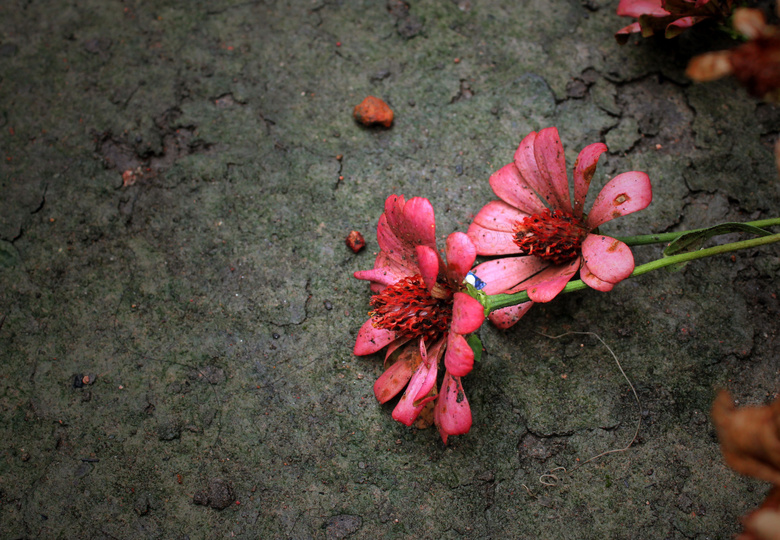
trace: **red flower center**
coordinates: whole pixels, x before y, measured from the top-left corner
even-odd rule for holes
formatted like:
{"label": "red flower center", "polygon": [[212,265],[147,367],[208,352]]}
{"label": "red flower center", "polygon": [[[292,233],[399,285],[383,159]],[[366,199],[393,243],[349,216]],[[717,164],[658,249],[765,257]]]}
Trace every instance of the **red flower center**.
{"label": "red flower center", "polygon": [[402,279],[373,296],[370,302],[373,309],[370,313],[375,327],[395,331],[400,336],[413,338],[420,336],[432,338],[447,331],[452,319],[453,291],[446,285],[437,282],[432,295],[428,290],[421,275],[417,275]]}
{"label": "red flower center", "polygon": [[546,208],[543,212],[527,217],[516,226],[514,241],[524,255],[533,255],[555,264],[564,264],[579,256],[582,242],[589,232],[579,220],[570,213],[559,210],[550,211]]}

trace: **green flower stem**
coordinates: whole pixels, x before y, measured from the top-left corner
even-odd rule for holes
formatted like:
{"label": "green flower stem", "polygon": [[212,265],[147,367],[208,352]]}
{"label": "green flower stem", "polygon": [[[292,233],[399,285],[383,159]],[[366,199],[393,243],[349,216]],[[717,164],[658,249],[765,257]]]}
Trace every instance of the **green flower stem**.
{"label": "green flower stem", "polygon": [[[698,259],[738,250],[756,247],[780,241],[780,233],[721,245],[695,251],[662,258],[636,267],[629,277],[634,277],[668,266],[684,263]],[[526,291],[510,294],[482,295],[479,299],[485,308],[485,313],[488,314],[495,310],[520,304],[530,300]],[[562,293],[572,292],[587,288],[586,284],[580,280],[568,282]],[[756,221],[750,224],[756,226],[766,226],[768,223]],[[676,233],[674,238],[678,237],[682,233]],[[647,235],[651,236],[666,236],[664,235]],[[776,222],[779,220],[763,220],[770,221]]]}
{"label": "green flower stem", "polygon": [[[706,230],[706,228],[694,229],[687,231],[657,234],[630,236],[624,237],[614,237],[630,246],[645,245],[671,242],[684,234]],[[764,227],[776,225],[780,225],[780,218],[767,219],[747,222],[746,225],[758,227]]]}

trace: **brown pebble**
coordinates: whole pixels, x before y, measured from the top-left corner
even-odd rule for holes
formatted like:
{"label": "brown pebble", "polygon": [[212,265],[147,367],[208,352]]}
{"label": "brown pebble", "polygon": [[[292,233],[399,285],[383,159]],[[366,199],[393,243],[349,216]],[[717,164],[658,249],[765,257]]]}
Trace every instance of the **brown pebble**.
{"label": "brown pebble", "polygon": [[394,113],[386,103],[382,100],[373,96],[368,96],[358,105],[354,108],[353,115],[357,121],[367,126],[376,125],[381,125],[385,127],[389,127],[393,124]]}
{"label": "brown pebble", "polygon": [[346,245],[355,253],[357,253],[363,249],[367,245],[361,233],[353,230],[349,234],[346,239]]}

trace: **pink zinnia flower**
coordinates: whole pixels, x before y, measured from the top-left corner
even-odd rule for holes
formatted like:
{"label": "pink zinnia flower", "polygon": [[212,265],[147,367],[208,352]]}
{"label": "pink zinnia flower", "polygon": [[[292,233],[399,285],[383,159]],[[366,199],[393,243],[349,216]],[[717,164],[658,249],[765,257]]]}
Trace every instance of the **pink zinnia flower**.
{"label": "pink zinnia flower", "polygon": [[[434,211],[430,202],[423,198],[413,198],[406,202],[403,196],[393,195],[386,200],[385,211],[379,219],[377,234],[380,250],[372,270],[354,272],[356,278],[370,281],[372,290],[377,293],[372,299],[370,317],[359,331],[354,349],[356,355],[372,354],[387,346],[386,358],[395,360],[373,386],[379,403],[385,403],[406,388],[393,413],[393,418],[407,425],[412,425],[419,416],[430,416],[430,403],[434,400],[433,417],[445,444],[449,435],[459,435],[468,432],[472,424],[471,412],[460,379],[471,371],[475,355],[464,335],[477,331],[484,319],[484,309],[478,301],[461,291],[464,287],[463,281],[476,259],[476,249],[466,234],[455,232],[446,239],[446,263],[436,250]],[[445,372],[440,392],[436,392],[438,365],[443,355]]]}
{"label": "pink zinnia flower", "polygon": [[581,280],[598,291],[608,291],[633,272],[634,262],[631,251],[625,243],[594,232],[598,227],[614,218],[643,209],[651,202],[652,194],[649,178],[645,173],[634,171],[620,174],[607,183],[597,197],[589,213],[584,214],[584,201],[600,155],[608,149],[601,143],[591,144],[581,151],[575,164],[573,200],[570,195],[563,148],[556,128],[548,128],[537,133],[532,131],[520,144],[514,156],[514,162],[503,167],[490,177],[491,187],[500,200],[490,202],[476,215],[468,231],[479,255],[515,255],[480,264],[473,271],[487,285],[481,290],[487,294],[510,293],[527,290],[531,302],[497,310],[490,314],[491,321],[503,328],[511,326],[536,302],[549,302],[560,292],[579,270]]}
{"label": "pink zinnia flower", "polygon": [[638,18],[637,22],[623,28],[616,33],[615,37],[619,43],[624,44],[632,33],[641,33],[643,37],[648,37],[658,32],[663,31],[666,38],[671,38],[678,35],[688,28],[704,20],[713,19],[720,21],[725,21],[731,13],[733,0],[620,0],[617,9],[617,15]]}

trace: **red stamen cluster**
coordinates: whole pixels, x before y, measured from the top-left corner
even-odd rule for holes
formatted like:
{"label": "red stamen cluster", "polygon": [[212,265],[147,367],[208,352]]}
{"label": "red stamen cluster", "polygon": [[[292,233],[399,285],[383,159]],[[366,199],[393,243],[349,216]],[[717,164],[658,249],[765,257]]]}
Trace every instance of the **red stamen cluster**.
{"label": "red stamen cluster", "polygon": [[577,218],[570,213],[559,210],[550,211],[546,208],[543,212],[527,217],[516,227],[514,241],[523,254],[536,256],[555,264],[564,264],[579,256],[582,243],[588,232]]}
{"label": "red stamen cluster", "polygon": [[[370,304],[374,308],[370,313],[375,327],[393,331],[402,336],[411,338],[421,336],[432,338],[447,331],[452,319],[452,293],[446,285],[446,298],[434,298],[428,290],[421,275],[405,278],[386,288],[380,293],[372,297]],[[437,289],[442,285],[437,283]]]}

